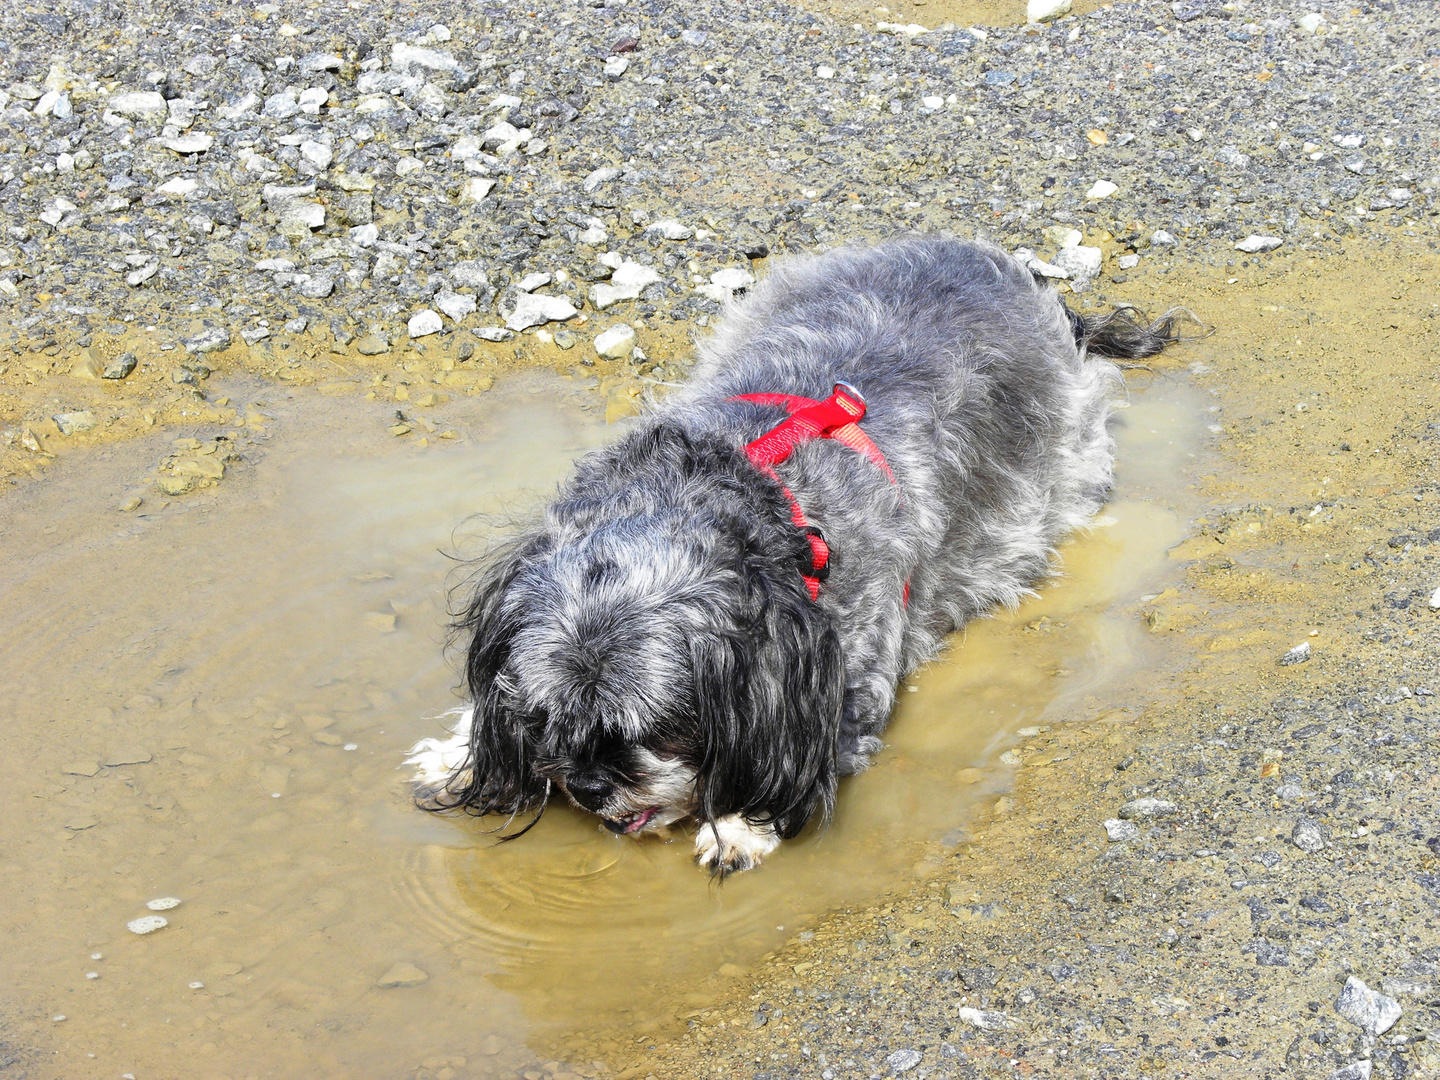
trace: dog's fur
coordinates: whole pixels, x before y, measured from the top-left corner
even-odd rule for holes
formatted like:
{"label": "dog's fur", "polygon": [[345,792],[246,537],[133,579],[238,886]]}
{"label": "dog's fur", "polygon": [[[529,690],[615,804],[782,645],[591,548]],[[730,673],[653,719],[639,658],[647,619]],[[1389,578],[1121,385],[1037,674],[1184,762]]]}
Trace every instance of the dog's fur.
{"label": "dog's fur", "polygon": [[[1086,321],[1007,253],[987,245],[925,235],[782,262],[732,310],[702,352],[688,386],[645,414],[626,437],[581,459],[543,518],[486,564],[458,626],[468,638],[466,681],[471,702],[453,739],[415,748],[423,805],[509,815],[539,811],[556,789],[618,832],[641,832],[695,817],[697,859],[716,874],[750,867],[833,806],[838,777],[861,770],[879,747],[900,679],[934,655],[949,632],[999,606],[1015,606],[1050,569],[1055,546],[1096,512],[1111,484],[1113,444],[1105,422],[1123,386],[1116,365],[1099,357],[1153,355],[1175,338],[1172,319],[1145,326],[1125,312]],[[752,392],[826,398],[837,381],[854,385],[869,403],[862,426],[888,458],[896,483],[862,455],[829,439],[802,443],[778,472],[833,548],[830,578],[816,603],[801,580],[811,552],[779,487],[748,461],[742,447],[784,419],[782,410],[729,399]]]}

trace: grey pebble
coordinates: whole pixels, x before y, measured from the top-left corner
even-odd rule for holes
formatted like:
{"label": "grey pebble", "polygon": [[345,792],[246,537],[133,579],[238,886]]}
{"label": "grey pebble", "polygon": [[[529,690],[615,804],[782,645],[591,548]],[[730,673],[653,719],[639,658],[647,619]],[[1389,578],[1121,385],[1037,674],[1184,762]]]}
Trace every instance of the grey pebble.
{"label": "grey pebble", "polygon": [[1320,823],[1311,818],[1306,817],[1300,819],[1292,829],[1291,840],[1294,846],[1307,853],[1313,854],[1323,849],[1328,838],[1327,831]]}
{"label": "grey pebble", "polygon": [[1292,666],[1306,662],[1311,659],[1312,649],[1309,642],[1302,642],[1289,650],[1278,660],[1279,666]]}
{"label": "grey pebble", "polygon": [[897,1074],[907,1072],[918,1066],[924,1058],[920,1051],[908,1047],[891,1052],[885,1059],[885,1065],[892,1072]]}
{"label": "grey pebble", "polygon": [[1126,820],[1132,820],[1138,818],[1153,818],[1172,815],[1178,812],[1179,808],[1176,804],[1167,800],[1151,797],[1142,797],[1125,803],[1120,808],[1118,812],[1119,817]]}
{"label": "grey pebble", "polygon": [[1398,1021],[1402,1013],[1401,1007],[1396,1000],[1377,991],[1372,990],[1361,980],[1352,975],[1348,977],[1335,1003],[1335,1012],[1373,1037],[1385,1034]]}

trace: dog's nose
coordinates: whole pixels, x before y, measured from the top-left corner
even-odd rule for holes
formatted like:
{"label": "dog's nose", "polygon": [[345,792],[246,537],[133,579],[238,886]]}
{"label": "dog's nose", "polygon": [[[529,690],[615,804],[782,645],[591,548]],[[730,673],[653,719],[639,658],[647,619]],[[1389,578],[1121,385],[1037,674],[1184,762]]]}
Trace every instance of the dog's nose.
{"label": "dog's nose", "polygon": [[593,774],[577,774],[568,778],[565,785],[572,798],[582,807],[589,811],[598,813],[609,798],[613,791],[613,785],[603,777]]}

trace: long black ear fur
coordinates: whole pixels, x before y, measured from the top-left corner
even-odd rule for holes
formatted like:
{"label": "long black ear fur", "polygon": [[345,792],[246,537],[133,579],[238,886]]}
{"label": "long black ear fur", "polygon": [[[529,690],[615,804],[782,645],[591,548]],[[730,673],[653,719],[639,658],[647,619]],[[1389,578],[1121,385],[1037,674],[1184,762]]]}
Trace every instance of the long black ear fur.
{"label": "long black ear fur", "polygon": [[[522,719],[508,709],[499,678],[509,658],[512,639],[517,629],[514,616],[502,604],[507,591],[528,562],[544,554],[547,542],[543,535],[517,539],[488,560],[470,583],[474,593],[451,629],[458,640],[468,638],[465,679],[473,711],[468,760],[439,796],[426,800],[425,808],[436,810],[463,809],[476,815],[505,814],[511,817],[526,810],[543,809],[549,786],[536,776],[527,758]],[[511,839],[528,830],[529,826],[504,838]]]}
{"label": "long black ear fur", "polygon": [[806,595],[794,562],[787,560],[746,567],[757,614],[753,625],[723,634],[708,632],[691,642],[691,660],[703,752],[699,816],[704,823],[737,812],[753,825],[770,824],[783,839],[797,835],[817,810],[825,821],[832,812],[837,781],[836,750],[844,682],[838,635],[826,613]]}

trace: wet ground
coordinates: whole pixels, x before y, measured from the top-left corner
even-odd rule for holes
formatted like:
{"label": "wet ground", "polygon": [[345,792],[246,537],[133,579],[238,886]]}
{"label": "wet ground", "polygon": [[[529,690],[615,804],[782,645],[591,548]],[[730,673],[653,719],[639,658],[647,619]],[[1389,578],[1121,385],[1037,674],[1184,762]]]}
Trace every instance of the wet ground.
{"label": "wet ground", "polygon": [[[433,440],[393,436],[394,405],[237,377],[214,389],[234,401],[239,424],[198,428],[177,447],[169,432],[76,451],[6,498],[0,696],[7,702],[5,816],[17,829],[5,934],[30,1018],[16,1029],[22,1044],[50,1048],[56,1075],[286,1075],[298,1060],[324,1075],[385,1075],[462,1057],[470,1076],[506,1075],[539,1063],[531,1049],[593,1025],[655,1028],[675,998],[707,1001],[741,983],[758,958],[836,908],[867,903],[913,875],[930,876],[962,840],[978,805],[1009,785],[1009,747],[1046,729],[1048,718],[1146,662],[1153,648],[1127,612],[1170,574],[1164,552],[1183,536],[1193,500],[1172,478],[1192,465],[1204,434],[1205,400],[1179,376],[1135,373],[1132,405],[1115,420],[1121,449],[1117,495],[1092,532],[1065,547],[1065,575],[1018,612],[971,626],[948,660],[917,677],[896,716],[889,750],[876,768],[847,784],[832,828],[792,844],[764,869],[716,888],[690,863],[688,843],[634,842],[606,836],[592,819],[556,806],[524,842],[498,847],[475,821],[428,818],[411,807],[396,763],[412,741],[439,731],[456,679],[444,656],[447,598],[489,530],[542,497],[577,454],[613,435],[591,386],[544,374],[516,377],[485,396],[432,407]],[[224,484],[171,500],[142,485],[158,460],[223,461]],[[141,937],[125,928],[157,897],[179,898],[164,928]]]}

